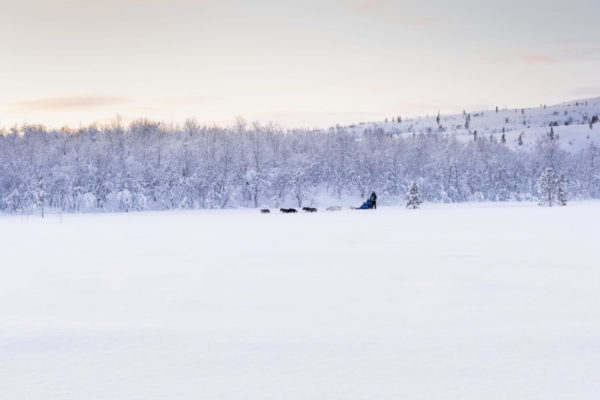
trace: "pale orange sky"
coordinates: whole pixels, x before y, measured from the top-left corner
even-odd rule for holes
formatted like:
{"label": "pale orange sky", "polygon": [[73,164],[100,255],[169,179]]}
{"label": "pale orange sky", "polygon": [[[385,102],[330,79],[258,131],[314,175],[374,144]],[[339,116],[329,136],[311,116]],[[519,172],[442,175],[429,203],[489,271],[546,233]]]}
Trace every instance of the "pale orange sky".
{"label": "pale orange sky", "polygon": [[331,0],[278,1],[182,0],[25,0],[4,2],[0,16],[0,127],[24,123],[43,123],[54,126],[110,121],[118,114],[125,120],[143,117],[180,123],[190,116],[202,123],[230,124],[237,115],[264,122],[275,121],[284,126],[318,126],[378,119],[398,114],[408,116],[502,106],[516,107],[558,102],[581,97],[600,96],[600,27],[596,20],[600,12],[600,2],[581,0],[576,2],[529,0],[488,1],[462,0],[453,1]]}

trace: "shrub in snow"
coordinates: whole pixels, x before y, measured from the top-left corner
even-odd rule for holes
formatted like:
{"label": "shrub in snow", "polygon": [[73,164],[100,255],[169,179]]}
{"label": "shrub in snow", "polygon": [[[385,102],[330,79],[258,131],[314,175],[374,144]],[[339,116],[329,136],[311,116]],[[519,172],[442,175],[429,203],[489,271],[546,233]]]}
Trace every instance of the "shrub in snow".
{"label": "shrub in snow", "polygon": [[132,207],[134,203],[134,198],[132,194],[129,190],[125,189],[121,191],[109,193],[106,197],[106,208],[110,211],[123,211],[128,212]]}
{"label": "shrub in snow", "polygon": [[417,209],[421,206],[420,205],[422,202],[419,188],[416,182],[413,182],[408,191],[406,195],[407,199],[406,208],[411,209]]}
{"label": "shrub in snow", "polygon": [[539,178],[538,183],[539,205],[552,207],[556,202],[556,179],[554,171],[552,168],[547,168],[541,175]]}
{"label": "shrub in snow", "polygon": [[147,209],[148,205],[148,201],[147,197],[140,193],[135,196],[135,209],[139,211]]}
{"label": "shrub in snow", "polygon": [[82,193],[76,195],[75,202],[76,210],[82,212],[93,211],[96,206],[97,202],[97,198],[93,194],[88,192],[89,193]]}
{"label": "shrub in snow", "polygon": [[3,208],[10,210],[10,212],[15,212],[21,209],[23,201],[22,202],[22,197],[17,189],[13,189],[7,196],[5,196],[0,204]]}

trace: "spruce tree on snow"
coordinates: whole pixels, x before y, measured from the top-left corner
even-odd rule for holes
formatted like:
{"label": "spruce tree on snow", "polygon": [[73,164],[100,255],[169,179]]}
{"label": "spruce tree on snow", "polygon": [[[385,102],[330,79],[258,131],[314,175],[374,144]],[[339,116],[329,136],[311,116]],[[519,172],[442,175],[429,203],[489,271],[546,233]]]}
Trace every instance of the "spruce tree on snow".
{"label": "spruce tree on snow", "polygon": [[557,194],[556,185],[556,179],[554,171],[552,168],[548,168],[540,175],[538,182],[539,205],[552,207],[555,203]]}
{"label": "spruce tree on snow", "polygon": [[416,209],[420,208],[420,205],[422,202],[419,188],[416,182],[413,182],[410,187],[406,195],[407,199],[406,208],[411,209]]}
{"label": "spruce tree on snow", "polygon": [[557,189],[557,204],[561,206],[566,206],[567,204],[567,198],[566,181],[564,175],[561,173],[558,178],[556,183]]}

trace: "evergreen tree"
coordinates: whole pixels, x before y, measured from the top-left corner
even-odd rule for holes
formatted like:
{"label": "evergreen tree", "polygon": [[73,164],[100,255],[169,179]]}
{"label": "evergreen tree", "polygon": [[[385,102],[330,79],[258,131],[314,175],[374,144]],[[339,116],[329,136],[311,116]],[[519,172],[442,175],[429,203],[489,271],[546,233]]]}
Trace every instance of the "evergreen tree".
{"label": "evergreen tree", "polygon": [[552,207],[556,201],[556,179],[554,170],[552,168],[548,168],[540,175],[538,182],[539,205]]}
{"label": "evergreen tree", "polygon": [[406,208],[411,209],[416,209],[420,208],[420,205],[422,202],[419,188],[416,182],[413,182],[410,187],[406,195],[407,200],[406,207]]}

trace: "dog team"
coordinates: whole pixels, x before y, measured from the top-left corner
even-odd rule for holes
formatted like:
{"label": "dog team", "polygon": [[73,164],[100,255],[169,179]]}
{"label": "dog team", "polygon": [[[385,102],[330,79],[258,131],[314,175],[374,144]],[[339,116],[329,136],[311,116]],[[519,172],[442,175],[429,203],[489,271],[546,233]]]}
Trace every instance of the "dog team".
{"label": "dog team", "polygon": [[[349,207],[352,209],[376,209],[377,199],[377,195],[373,191],[366,202],[360,207]],[[297,213],[298,211],[294,208],[280,208],[280,213]],[[312,213],[317,212],[317,208],[307,207],[303,207],[302,210],[306,212]],[[338,211],[342,210],[342,206],[331,206],[327,208],[327,211]],[[264,214],[270,213],[270,209],[261,209],[260,212]]]}

